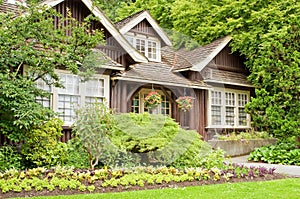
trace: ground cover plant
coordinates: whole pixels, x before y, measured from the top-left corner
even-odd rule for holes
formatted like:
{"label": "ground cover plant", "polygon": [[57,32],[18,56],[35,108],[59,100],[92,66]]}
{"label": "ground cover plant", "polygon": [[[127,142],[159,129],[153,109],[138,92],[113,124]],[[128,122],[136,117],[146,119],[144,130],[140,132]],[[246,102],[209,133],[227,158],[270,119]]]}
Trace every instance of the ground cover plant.
{"label": "ground cover plant", "polygon": [[252,152],[251,152],[248,160],[258,162],[258,161],[263,162],[265,162],[271,164],[275,164],[296,165],[300,165],[300,149],[295,141],[291,141],[295,139],[293,138],[290,139],[286,141],[280,141],[275,144],[276,145],[265,146],[258,148],[257,148]]}
{"label": "ground cover plant", "polygon": [[239,198],[250,199],[273,198],[284,199],[288,198],[291,199],[295,199],[299,198],[300,178],[294,178],[290,179],[283,179],[271,181],[249,182],[235,183],[215,184],[217,185],[200,186],[178,187],[176,186],[163,189],[146,190],[136,191],[131,191],[118,193],[114,193],[75,195],[68,196],[66,195],[55,196],[33,197],[32,199],[99,199],[97,198],[106,199],[110,198],[119,199],[141,199],[139,198],[148,199],[159,198],[163,199],[168,198],[179,198],[183,199],[200,198],[204,199],[219,198],[234,199]]}
{"label": "ground cover plant", "polygon": [[131,169],[108,169],[106,168],[93,170],[81,169],[76,169],[59,167],[47,169],[41,167],[22,171],[11,169],[4,172],[0,173],[0,197],[24,196],[37,195],[54,195],[68,193],[88,193],[97,192],[120,191],[135,189],[140,189],[160,187],[165,187],[179,183],[183,183],[194,182],[198,184],[203,184],[231,182],[237,180],[252,180],[266,178],[273,179],[279,176],[273,173],[275,169],[268,169],[261,167],[256,168],[252,167],[246,167],[242,165],[227,165],[227,169],[222,169],[214,168],[210,169],[202,168],[193,168],[177,169],[173,167],[160,167],[156,168],[152,167],[138,167]]}

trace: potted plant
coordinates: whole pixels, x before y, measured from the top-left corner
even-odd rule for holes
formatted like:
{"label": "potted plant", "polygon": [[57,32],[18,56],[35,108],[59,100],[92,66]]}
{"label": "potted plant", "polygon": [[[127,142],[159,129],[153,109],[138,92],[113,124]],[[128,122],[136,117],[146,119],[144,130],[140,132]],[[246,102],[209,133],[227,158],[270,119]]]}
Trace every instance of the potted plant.
{"label": "potted plant", "polygon": [[147,109],[153,108],[154,107],[161,103],[162,99],[160,94],[159,93],[155,91],[152,91],[148,93],[144,100],[144,104]]}
{"label": "potted plant", "polygon": [[180,110],[185,112],[191,109],[193,105],[193,100],[194,98],[190,96],[180,96],[177,100],[176,98],[176,102],[179,109]]}

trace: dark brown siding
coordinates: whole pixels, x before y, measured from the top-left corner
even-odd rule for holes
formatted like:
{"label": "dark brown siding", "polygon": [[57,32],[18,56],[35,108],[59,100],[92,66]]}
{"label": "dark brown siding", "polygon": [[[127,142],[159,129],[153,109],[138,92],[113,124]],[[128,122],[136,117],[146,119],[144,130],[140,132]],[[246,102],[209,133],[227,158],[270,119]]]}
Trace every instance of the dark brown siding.
{"label": "dark brown siding", "polygon": [[244,59],[236,53],[231,53],[231,48],[228,46],[226,46],[214,59],[213,61],[215,65],[219,70],[223,70],[228,71],[242,73],[247,73],[245,66],[243,63],[244,61]]}
{"label": "dark brown siding", "polygon": [[131,32],[143,34],[151,36],[156,36],[156,33],[152,26],[151,26],[147,20],[144,20],[142,21],[129,31]]}
{"label": "dark brown siding", "polygon": [[[91,30],[90,31],[98,29],[103,31],[104,35],[105,42],[105,46],[101,47],[100,46],[101,50],[113,60],[121,64],[125,67],[129,66],[130,59],[126,54],[126,52],[111,35],[104,27],[101,23],[97,21],[93,21],[91,26]],[[81,22],[88,16],[91,14],[90,10],[80,1],[76,0],[67,0],[63,2],[54,7],[54,9],[66,17],[69,9],[72,14],[72,17],[76,19]],[[55,18],[54,23],[54,24],[57,29],[59,22],[59,18]],[[67,20],[63,25],[67,25]],[[65,33],[70,35],[70,32]]]}

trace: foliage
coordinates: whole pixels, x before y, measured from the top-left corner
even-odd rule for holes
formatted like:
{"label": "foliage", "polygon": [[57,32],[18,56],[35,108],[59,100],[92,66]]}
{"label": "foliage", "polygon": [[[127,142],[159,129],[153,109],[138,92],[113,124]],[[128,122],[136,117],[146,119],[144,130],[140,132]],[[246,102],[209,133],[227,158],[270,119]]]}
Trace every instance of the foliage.
{"label": "foliage", "polygon": [[189,168],[181,169],[162,167],[155,168],[151,167],[136,167],[132,169],[109,169],[83,170],[61,167],[52,168],[48,170],[44,168],[35,168],[24,171],[19,171],[12,169],[0,173],[0,191],[5,194],[12,191],[17,192],[34,190],[38,192],[48,190],[46,191],[61,190],[63,191],[68,189],[73,190],[85,191],[87,190],[91,192],[95,191],[95,185],[99,185],[104,188],[107,187],[112,188],[121,186],[122,187],[138,186],[142,187],[146,184],[152,185],[175,182],[198,181],[200,182],[210,180],[216,182],[223,180],[228,181],[234,178],[252,178],[261,177],[267,175],[274,175],[274,169],[268,169],[261,167],[257,168],[253,167],[249,168],[242,165],[229,165],[228,168],[223,170],[216,168],[207,169],[203,168]]}
{"label": "foliage", "polygon": [[7,170],[13,168],[19,170],[23,168],[21,164],[21,160],[22,158],[19,153],[16,152],[16,150],[13,146],[5,145],[0,147],[0,171]]}
{"label": "foliage", "polygon": [[[198,133],[194,131],[188,131],[180,128],[178,124],[170,117],[161,115],[144,113],[144,114],[127,113],[116,115],[117,129],[110,136],[111,141],[119,148],[138,155],[141,157],[141,164],[168,165],[173,165],[177,167],[194,166],[207,166],[204,160],[214,153],[208,143],[202,141]],[[221,155],[213,160],[206,162],[209,164],[217,166],[223,159]]]}
{"label": "foliage", "polygon": [[[1,80],[0,85],[0,123],[1,133],[7,135],[10,140],[19,141],[25,139],[25,134],[40,125],[45,121],[52,117],[52,112],[48,109],[44,108],[34,100],[38,97],[49,97],[48,93],[36,88],[35,83],[38,79],[42,79],[49,85],[58,86],[62,86],[59,80],[59,76],[55,73],[55,69],[64,68],[71,71],[75,74],[86,75],[86,72],[94,71],[95,66],[85,65],[85,58],[92,53],[91,48],[102,41],[102,33],[98,31],[89,32],[90,25],[89,20],[96,19],[92,17],[87,18],[84,22],[80,23],[71,17],[71,13],[68,10],[68,15],[64,17],[53,10],[45,7],[40,7],[32,6],[29,8],[24,8],[27,14],[16,18],[12,13],[0,13],[0,76]],[[53,26],[53,21],[56,17],[60,18],[60,22],[55,30]],[[80,70],[78,64],[82,64]],[[67,26],[65,21],[68,21]]]}
{"label": "foliage", "polygon": [[42,166],[49,167],[58,165],[63,164],[66,160],[67,155],[66,150],[66,144],[58,141],[58,139],[62,134],[62,126],[63,122],[59,119],[53,118],[38,128],[32,130],[26,134],[26,139],[21,146],[21,154],[24,155],[25,159],[29,161],[32,164],[26,165],[30,167],[35,166]]}
{"label": "foliage", "polygon": [[112,18],[115,22],[125,18],[142,10],[148,10],[151,14],[158,22],[162,28],[171,29],[172,27],[171,10],[171,6],[174,1],[175,0],[134,0],[136,1],[128,2],[122,2],[120,7],[117,10],[116,14],[116,18]]}
{"label": "foliage", "polygon": [[183,96],[179,97],[177,100],[176,98],[176,102],[177,104],[179,109],[185,112],[186,112],[186,111],[191,109],[193,105],[193,100],[194,98],[190,96]]}
{"label": "foliage", "polygon": [[83,147],[77,137],[73,137],[72,139],[68,141],[67,146],[67,159],[65,164],[64,165],[64,166],[68,166],[76,168],[89,168],[90,164],[89,159],[89,155],[83,148]]}
{"label": "foliage", "polygon": [[161,103],[162,99],[160,94],[159,93],[155,91],[152,91],[148,93],[144,100],[145,107],[148,108],[148,109]]}
{"label": "foliage", "polygon": [[279,164],[296,165],[300,165],[300,149],[296,148],[296,144],[295,143],[287,142],[278,142],[274,145],[261,147],[260,148],[256,148],[253,152],[250,153],[249,160],[256,161],[261,161],[266,162],[270,164]]}
{"label": "foliage", "polygon": [[173,5],[172,13],[174,24],[174,28],[178,31],[186,34],[197,40],[201,44],[208,43],[217,38],[229,35],[233,38],[231,45],[234,51],[240,52],[247,60],[246,64],[251,72],[249,78],[256,87],[256,95],[247,106],[248,112],[251,114],[254,125],[261,131],[265,130],[274,134],[274,136],[281,138],[296,135],[300,135],[300,124],[299,120],[300,116],[300,69],[299,64],[300,57],[297,49],[299,49],[299,16],[294,13],[299,13],[300,7],[300,3],[294,0],[284,1],[263,1],[259,0],[241,1],[197,1],[177,0]]}
{"label": "foliage", "polygon": [[263,139],[272,138],[272,136],[268,136],[270,135],[266,132],[258,132],[254,131],[252,132],[246,132],[234,133],[236,132],[229,133],[225,135],[218,135],[218,140],[239,140],[256,139]]}
{"label": "foliage", "polygon": [[[137,164],[138,159],[134,159],[131,154],[119,148],[112,144],[109,138],[110,134],[112,134],[116,125],[114,117],[111,110],[103,103],[95,103],[84,107],[78,110],[73,130],[76,136],[74,144],[78,146],[74,151],[76,156],[76,151],[85,154],[80,150],[83,149],[88,154],[89,158],[90,167],[93,168],[100,162],[100,164],[113,167],[118,166],[131,166]],[[77,164],[75,159],[73,164]]]}
{"label": "foliage", "polygon": [[112,133],[112,129],[114,128],[114,119],[111,113],[111,111],[107,106],[102,103],[92,103],[94,104],[87,105],[76,111],[76,117],[73,130],[78,138],[84,149],[89,155],[90,163],[90,167],[93,168],[98,164],[99,158],[104,156],[104,154],[112,154],[117,153],[117,149],[111,144],[107,136]]}

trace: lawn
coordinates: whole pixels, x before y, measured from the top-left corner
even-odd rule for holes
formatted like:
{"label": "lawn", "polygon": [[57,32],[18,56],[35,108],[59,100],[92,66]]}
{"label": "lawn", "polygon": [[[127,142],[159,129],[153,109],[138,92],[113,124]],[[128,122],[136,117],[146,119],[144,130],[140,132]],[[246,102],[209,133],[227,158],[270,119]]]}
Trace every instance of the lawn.
{"label": "lawn", "polygon": [[180,188],[166,189],[161,189],[138,191],[123,192],[117,193],[93,194],[64,196],[33,197],[32,199],[94,199],[98,198],[105,199],[111,198],[116,199],[127,199],[141,198],[145,199],[168,198],[197,198],[206,199],[216,198],[220,199],[224,198],[235,199],[237,198],[252,199],[277,198],[275,199],[283,198],[296,199],[300,198],[300,178],[292,178],[288,179],[285,179],[270,181],[250,182],[217,184],[215,185],[198,186]]}

